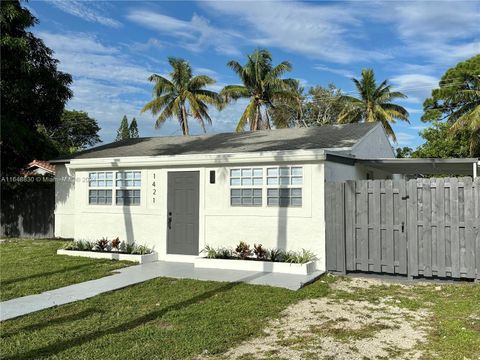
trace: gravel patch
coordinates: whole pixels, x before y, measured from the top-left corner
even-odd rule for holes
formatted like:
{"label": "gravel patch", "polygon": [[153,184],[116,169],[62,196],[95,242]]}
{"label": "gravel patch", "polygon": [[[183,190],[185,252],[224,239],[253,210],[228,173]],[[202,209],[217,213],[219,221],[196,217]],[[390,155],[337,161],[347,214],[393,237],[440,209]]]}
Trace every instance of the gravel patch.
{"label": "gravel patch", "polygon": [[[265,331],[265,335],[245,342],[227,352],[221,358],[234,359],[263,359],[268,358],[296,360],[305,359],[360,359],[364,358],[375,359],[419,359],[422,353],[415,348],[426,339],[428,329],[425,321],[429,314],[426,310],[413,311],[392,305],[389,298],[382,299],[376,304],[365,301],[341,300],[322,298],[305,300],[291,306],[284,311],[281,318],[271,322]],[[350,292],[359,287],[366,288],[374,284],[378,285],[380,281],[369,279],[353,279],[349,281],[339,281],[332,285],[339,290]]]}

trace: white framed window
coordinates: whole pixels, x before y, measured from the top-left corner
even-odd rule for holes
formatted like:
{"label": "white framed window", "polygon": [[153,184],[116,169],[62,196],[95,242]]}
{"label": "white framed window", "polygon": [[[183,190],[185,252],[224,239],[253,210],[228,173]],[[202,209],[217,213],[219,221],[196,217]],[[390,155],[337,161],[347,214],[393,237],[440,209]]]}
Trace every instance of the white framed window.
{"label": "white framed window", "polygon": [[267,188],[267,206],[292,207],[302,207],[302,188]]}
{"label": "white framed window", "polygon": [[141,200],[141,171],[120,171],[116,173],[116,178],[115,182],[116,192],[115,200],[116,205],[128,206],[135,205],[140,205]]}
{"label": "white framed window", "polygon": [[230,169],[230,186],[263,186],[263,168],[239,168],[237,169]]}
{"label": "white framed window", "polygon": [[258,207],[262,206],[263,188],[264,181],[263,176],[263,168],[258,167],[250,168],[235,168],[230,170],[230,202],[231,206],[254,206]]}
{"label": "white framed window", "polygon": [[135,187],[141,187],[141,172],[139,171],[123,171],[121,172],[117,172],[116,175],[116,187],[118,188]]}
{"label": "white framed window", "polygon": [[283,166],[281,167],[269,167],[266,169],[267,199],[267,206],[272,207],[301,207],[302,205],[303,166]]}
{"label": "white framed window", "polygon": [[90,172],[89,175],[89,187],[94,188],[111,188],[113,184],[113,172]]}
{"label": "white framed window", "polygon": [[116,205],[128,206],[133,205],[140,205],[141,200],[141,171],[120,171],[116,172],[114,177],[114,172],[103,171],[99,172],[89,172],[88,191],[88,203],[91,205],[112,205],[114,198]]}
{"label": "white framed window", "polygon": [[262,188],[240,188],[238,189],[231,189],[231,206],[262,206]]}
{"label": "white framed window", "polygon": [[267,168],[267,185],[278,185],[282,186],[295,185],[302,185],[303,181],[303,168],[299,166],[293,166],[291,167],[271,167]]}
{"label": "white framed window", "polygon": [[117,189],[116,192],[116,204],[119,205],[123,205],[127,206],[132,205],[140,205],[140,190],[128,189]]}
{"label": "white framed window", "polygon": [[90,172],[89,175],[89,193],[88,191],[89,197],[88,201],[90,205],[111,205],[112,203],[113,172]]}

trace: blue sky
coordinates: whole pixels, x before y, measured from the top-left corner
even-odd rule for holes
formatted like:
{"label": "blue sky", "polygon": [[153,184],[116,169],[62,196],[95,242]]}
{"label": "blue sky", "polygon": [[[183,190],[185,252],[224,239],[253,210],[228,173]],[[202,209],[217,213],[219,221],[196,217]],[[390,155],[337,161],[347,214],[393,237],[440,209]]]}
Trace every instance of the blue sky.
{"label": "blue sky", "polygon": [[[154,129],[154,118],[148,114],[139,114],[143,105],[151,99],[151,86],[146,79],[151,73],[169,74],[167,58],[171,56],[186,58],[192,65],[195,73],[213,76],[218,82],[212,87],[219,91],[224,85],[238,83],[238,79],[225,64],[233,58],[243,63],[245,55],[258,47],[268,48],[273,54],[274,64],[287,59],[294,65],[291,77],[299,79],[306,88],[318,84],[325,86],[332,82],[349,94],[354,91],[350,77],[358,77],[362,68],[373,67],[379,81],[386,79],[409,97],[400,103],[410,111],[411,124],[397,123],[394,127],[398,140],[397,146],[418,146],[422,139],[417,135],[426,125],[419,120],[424,99],[449,67],[480,52],[480,1],[366,1],[344,2],[334,1],[314,2],[260,1],[151,2],[135,1],[97,2],[50,0],[29,2],[27,6],[41,22],[32,29],[55,53],[61,69],[73,75],[73,97],[66,108],[86,111],[99,122],[102,129],[100,134],[104,142],[113,141],[122,116],[137,117],[141,136],[177,135],[181,133],[177,122],[173,119],[159,129]],[[245,102],[240,101],[219,112],[212,109],[213,126],[206,129],[210,133],[232,131],[244,108]],[[202,132],[190,119],[193,134]]]}

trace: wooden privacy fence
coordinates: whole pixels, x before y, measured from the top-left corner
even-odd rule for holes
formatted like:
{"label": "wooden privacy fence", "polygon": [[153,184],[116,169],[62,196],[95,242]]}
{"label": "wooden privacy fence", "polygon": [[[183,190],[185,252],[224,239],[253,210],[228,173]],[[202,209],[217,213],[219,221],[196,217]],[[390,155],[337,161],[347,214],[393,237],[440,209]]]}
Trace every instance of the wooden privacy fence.
{"label": "wooden privacy fence", "polygon": [[5,186],[1,187],[0,237],[5,237],[52,238],[54,235],[55,188],[54,183],[22,183],[12,188]]}
{"label": "wooden privacy fence", "polygon": [[357,271],[429,277],[441,277],[480,279],[480,178],[473,182],[471,178],[465,178],[441,178],[405,180],[371,180],[349,181],[342,183],[326,183],[325,196],[327,262],[327,270],[341,272]]}

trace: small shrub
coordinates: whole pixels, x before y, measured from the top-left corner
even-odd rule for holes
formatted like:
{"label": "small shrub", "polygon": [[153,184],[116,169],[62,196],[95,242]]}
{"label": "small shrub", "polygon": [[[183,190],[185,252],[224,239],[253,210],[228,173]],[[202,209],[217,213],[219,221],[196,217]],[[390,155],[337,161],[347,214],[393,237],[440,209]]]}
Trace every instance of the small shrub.
{"label": "small shrub", "polygon": [[267,258],[269,261],[276,262],[283,262],[285,259],[285,253],[283,250],[279,249],[269,249],[267,253]]}
{"label": "small shrub", "polygon": [[122,241],[119,246],[119,250],[120,252],[124,252],[124,254],[127,250],[127,245],[125,241]]}
{"label": "small shrub", "polygon": [[95,249],[98,251],[106,251],[108,247],[109,243],[109,241],[105,238],[103,238],[99,240],[95,243]]}
{"label": "small shrub", "polygon": [[285,257],[285,261],[290,263],[294,263],[303,264],[312,261],[316,260],[317,258],[314,253],[308,250],[302,249],[302,251],[290,251],[286,253]]}
{"label": "small shrub", "polygon": [[214,258],[218,258],[218,253],[216,249],[208,245],[206,245],[204,249],[200,252],[205,252],[207,258],[214,259]]}
{"label": "small shrub", "polygon": [[148,254],[152,252],[152,250],[145,245],[141,245],[133,244],[133,248],[132,249],[131,254],[143,255]]}
{"label": "small shrub", "polygon": [[254,244],[254,251],[253,251],[257,259],[261,260],[265,260],[267,257],[267,250],[263,248],[261,244]]}
{"label": "small shrub", "polygon": [[224,259],[230,259],[234,257],[233,254],[232,250],[231,250],[227,248],[219,248],[217,251],[217,258]]}
{"label": "small shrub", "polygon": [[116,238],[111,241],[111,245],[112,249],[114,249],[118,251],[120,250],[119,247],[120,247],[121,241],[120,242],[119,237]]}
{"label": "small shrub", "polygon": [[235,254],[241,259],[245,260],[246,259],[250,256],[252,255],[252,251],[247,243],[246,243],[242,241],[237,246],[235,250]]}
{"label": "small shrub", "polygon": [[134,251],[135,245],[134,243],[130,244],[126,243],[125,248],[125,252],[129,254],[130,254]]}

